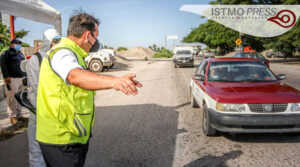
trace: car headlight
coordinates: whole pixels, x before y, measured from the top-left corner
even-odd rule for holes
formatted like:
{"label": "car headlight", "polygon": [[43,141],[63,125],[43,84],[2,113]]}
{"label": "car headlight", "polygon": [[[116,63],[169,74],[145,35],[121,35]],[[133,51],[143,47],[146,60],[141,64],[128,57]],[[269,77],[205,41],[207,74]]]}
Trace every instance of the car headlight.
{"label": "car headlight", "polygon": [[231,104],[221,103],[217,103],[216,105],[216,109],[220,111],[236,112],[246,111],[245,110],[245,108],[243,104]]}
{"label": "car headlight", "polygon": [[293,103],[291,107],[291,111],[300,111],[300,103]]}

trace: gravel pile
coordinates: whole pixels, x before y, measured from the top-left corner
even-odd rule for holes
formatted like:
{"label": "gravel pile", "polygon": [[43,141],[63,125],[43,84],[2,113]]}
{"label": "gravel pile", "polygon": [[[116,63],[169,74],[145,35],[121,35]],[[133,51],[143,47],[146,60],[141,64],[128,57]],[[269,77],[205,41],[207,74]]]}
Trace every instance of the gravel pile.
{"label": "gravel pile", "polygon": [[119,55],[123,56],[123,57],[140,58],[144,58],[148,57],[146,58],[152,57],[155,53],[155,52],[148,48],[140,47],[135,47],[131,48],[129,50],[125,51],[124,50],[117,53]]}

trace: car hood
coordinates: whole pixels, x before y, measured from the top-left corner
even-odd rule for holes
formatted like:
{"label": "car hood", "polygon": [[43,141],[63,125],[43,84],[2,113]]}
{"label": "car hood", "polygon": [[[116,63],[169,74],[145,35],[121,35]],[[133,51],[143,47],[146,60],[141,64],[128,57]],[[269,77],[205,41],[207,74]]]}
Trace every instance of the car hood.
{"label": "car hood", "polygon": [[218,102],[225,103],[295,103],[300,102],[300,91],[278,81],[274,82],[262,82],[234,83],[214,82],[210,82],[206,83],[207,93],[214,99]]}

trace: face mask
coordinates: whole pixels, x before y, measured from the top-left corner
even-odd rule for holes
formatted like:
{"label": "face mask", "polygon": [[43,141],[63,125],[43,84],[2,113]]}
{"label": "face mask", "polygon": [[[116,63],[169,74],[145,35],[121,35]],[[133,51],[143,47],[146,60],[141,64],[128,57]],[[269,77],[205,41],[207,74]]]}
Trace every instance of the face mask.
{"label": "face mask", "polygon": [[96,52],[98,51],[100,47],[100,44],[97,39],[95,43],[94,44],[93,46],[92,44],[92,48],[88,51],[91,52],[89,53]]}
{"label": "face mask", "polygon": [[16,51],[20,51],[21,47],[21,45],[17,44],[15,44],[14,48]]}
{"label": "face mask", "polygon": [[89,51],[89,53],[96,52],[98,51],[100,47],[100,42],[99,44],[98,38],[97,40],[91,32],[92,37],[96,40],[94,44],[92,45],[90,41],[89,42],[90,46],[91,44],[92,46]]}

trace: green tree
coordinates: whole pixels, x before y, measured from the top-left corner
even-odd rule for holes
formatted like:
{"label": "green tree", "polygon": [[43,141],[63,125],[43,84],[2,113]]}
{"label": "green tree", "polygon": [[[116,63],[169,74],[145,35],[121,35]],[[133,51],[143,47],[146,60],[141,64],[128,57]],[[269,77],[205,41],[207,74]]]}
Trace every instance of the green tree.
{"label": "green tree", "polygon": [[7,26],[2,24],[2,20],[0,18],[0,52],[1,52],[9,47],[10,43],[10,32],[7,28]]}
{"label": "green tree", "polygon": [[235,46],[235,41],[239,36],[238,32],[237,32],[218,23],[214,21],[210,20],[209,19],[206,23],[202,24],[200,24],[198,28],[192,29],[192,31],[187,36],[183,38],[183,42],[187,43],[198,42],[206,44],[209,48],[215,48],[220,47],[220,49],[224,49],[229,51],[233,49]]}
{"label": "green tree", "polygon": [[[10,36],[11,38],[10,31],[8,28],[7,30],[7,26],[2,24],[2,20],[0,18],[0,52],[1,52],[6,49],[10,46],[10,40],[11,42]],[[27,35],[29,31],[27,31],[23,29],[19,30],[21,31],[16,31],[15,34],[16,38],[22,38]],[[24,42],[22,44],[23,47],[27,47],[30,46],[28,43]]]}
{"label": "green tree", "polygon": [[119,51],[124,50],[129,50],[125,47],[119,47],[117,50]]}
{"label": "green tree", "polygon": [[27,31],[23,29],[19,30],[21,31],[16,31],[15,33],[15,37],[18,38],[22,39],[24,37],[28,34],[29,31]]}
{"label": "green tree", "polygon": [[156,44],[153,44],[152,49],[153,47],[153,51],[157,51],[157,47]]}

